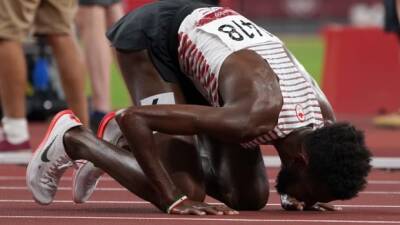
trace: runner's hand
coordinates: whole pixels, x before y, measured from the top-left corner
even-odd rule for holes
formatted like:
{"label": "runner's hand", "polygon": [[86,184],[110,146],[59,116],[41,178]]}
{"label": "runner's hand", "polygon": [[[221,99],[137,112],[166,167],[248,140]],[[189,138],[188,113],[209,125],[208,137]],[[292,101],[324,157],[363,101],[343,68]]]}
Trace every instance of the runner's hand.
{"label": "runner's hand", "polygon": [[307,206],[305,203],[285,194],[281,195],[281,204],[282,208],[286,210],[299,211],[307,210],[308,211],[338,211],[342,210],[342,208],[328,203],[322,203],[318,202],[311,206]]}
{"label": "runner's hand", "polygon": [[235,215],[239,214],[238,212],[229,208],[225,206],[219,205],[218,206],[210,205],[206,203],[202,202],[198,202],[187,199],[172,209],[171,208],[170,214],[189,215]]}

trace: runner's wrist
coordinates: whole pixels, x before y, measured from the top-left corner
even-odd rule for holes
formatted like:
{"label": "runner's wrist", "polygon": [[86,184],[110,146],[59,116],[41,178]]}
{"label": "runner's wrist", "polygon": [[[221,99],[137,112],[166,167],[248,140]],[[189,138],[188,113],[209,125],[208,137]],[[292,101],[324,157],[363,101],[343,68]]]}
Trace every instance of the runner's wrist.
{"label": "runner's wrist", "polygon": [[161,208],[162,211],[167,212],[168,207],[169,207],[175,202],[182,197],[186,195],[181,191],[178,189],[174,187],[172,187],[172,188],[167,191],[167,190],[164,192]]}
{"label": "runner's wrist", "polygon": [[186,195],[182,194],[175,198],[175,200],[173,202],[166,206],[164,211],[169,214],[171,214],[171,211],[176,207],[189,198]]}

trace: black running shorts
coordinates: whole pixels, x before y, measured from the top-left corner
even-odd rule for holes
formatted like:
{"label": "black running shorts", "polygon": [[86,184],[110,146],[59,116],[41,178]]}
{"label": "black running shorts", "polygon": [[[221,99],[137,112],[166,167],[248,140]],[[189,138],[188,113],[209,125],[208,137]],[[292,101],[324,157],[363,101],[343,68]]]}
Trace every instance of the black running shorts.
{"label": "black running shorts", "polygon": [[199,93],[193,93],[190,89],[195,90],[194,86],[181,72],[177,56],[178,40],[178,32],[181,22],[195,9],[203,7],[210,7],[210,5],[196,1],[190,0],[162,0],[145,5],[133,11],[126,15],[119,21],[112,26],[107,32],[107,36],[111,43],[118,51],[125,52],[139,51],[147,49],[151,59],[155,67],[163,79],[167,82],[180,83],[186,97],[193,100]]}

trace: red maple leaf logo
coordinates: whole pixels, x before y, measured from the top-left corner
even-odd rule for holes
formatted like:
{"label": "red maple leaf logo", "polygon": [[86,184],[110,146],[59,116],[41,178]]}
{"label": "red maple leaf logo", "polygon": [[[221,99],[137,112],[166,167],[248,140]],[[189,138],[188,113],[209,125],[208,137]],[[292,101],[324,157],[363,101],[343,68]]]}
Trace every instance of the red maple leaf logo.
{"label": "red maple leaf logo", "polygon": [[303,122],[305,119],[305,114],[302,107],[300,107],[302,106],[298,104],[298,106],[297,104],[295,108],[297,119],[298,117],[299,121]]}

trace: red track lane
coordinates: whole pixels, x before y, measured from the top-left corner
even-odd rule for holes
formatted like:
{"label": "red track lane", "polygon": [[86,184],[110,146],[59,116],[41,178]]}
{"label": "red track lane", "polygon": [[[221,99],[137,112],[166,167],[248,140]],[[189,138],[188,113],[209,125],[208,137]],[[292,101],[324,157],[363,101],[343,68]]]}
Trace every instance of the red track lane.
{"label": "red track lane", "polygon": [[[99,188],[94,194],[88,203],[77,205],[72,203],[71,186],[71,170],[67,173],[60,183],[60,189],[53,204],[46,206],[41,206],[34,203],[25,183],[25,166],[0,165],[0,225],[7,224],[20,225],[45,225],[56,224],[61,225],[65,224],[82,225],[91,224],[106,225],[117,224],[175,225],[188,224],[192,225],[203,224],[223,225],[234,224],[299,224],[303,225],[316,224],[400,224],[400,171],[391,171],[373,170],[369,178],[370,182],[366,189],[357,198],[347,201],[334,203],[343,206],[343,211],[337,212],[288,212],[281,209],[279,205],[279,199],[274,187],[274,180],[278,169],[268,169],[271,193],[268,205],[263,210],[256,212],[242,212],[237,216],[173,216],[162,213],[148,203],[143,201],[127,191],[106,175],[99,184]],[[367,142],[375,156],[400,156],[400,144],[397,140],[400,135],[400,131],[376,129],[372,126],[369,118],[364,118],[348,116],[340,116],[341,120],[351,120],[359,127],[366,131]],[[35,123],[30,125],[30,131],[32,135],[32,146],[38,145],[46,130],[46,125]],[[271,148],[263,148],[263,154],[276,155],[275,151]],[[212,199],[207,199],[208,202],[217,203]]]}
{"label": "red track lane", "polygon": [[[71,202],[71,170],[67,173],[60,183],[60,189],[53,204],[49,206],[40,206],[33,202],[31,195],[26,188],[24,179],[25,167],[19,166],[11,166],[1,165],[0,170],[0,224],[28,224],[32,225],[63,224],[72,224],[76,225],[93,224],[146,224],[153,225],[164,224],[168,225],[177,224],[208,224],[212,223],[216,225],[239,224],[348,224],[356,223],[361,224],[400,224],[400,172],[393,172],[376,170],[372,172],[369,180],[371,181],[366,190],[353,200],[335,203],[342,206],[344,210],[340,212],[288,212],[280,209],[278,196],[273,187],[273,181],[277,169],[270,169],[271,191],[269,203],[263,210],[256,212],[242,212],[237,216],[206,216],[202,217],[190,216],[172,216],[162,213],[149,204],[138,198],[124,189],[109,177],[105,176],[100,183],[99,187],[88,203],[77,205]],[[216,203],[214,199],[207,199],[207,202]]]}

